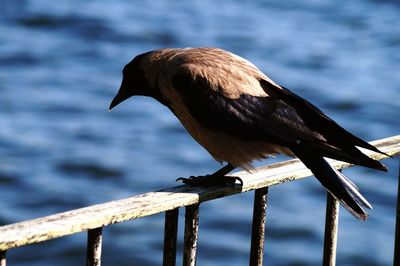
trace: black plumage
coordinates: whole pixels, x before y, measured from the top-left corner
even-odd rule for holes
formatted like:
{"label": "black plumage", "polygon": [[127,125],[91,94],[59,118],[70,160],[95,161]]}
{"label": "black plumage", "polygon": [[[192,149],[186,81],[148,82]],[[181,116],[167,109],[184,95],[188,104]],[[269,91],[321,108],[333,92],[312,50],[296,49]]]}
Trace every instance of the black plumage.
{"label": "black plumage", "polygon": [[280,153],[298,157],[313,173],[316,177],[352,214],[361,219],[366,219],[367,214],[362,207],[372,207],[358,191],[357,187],[342,174],[333,168],[325,161],[324,156],[380,170],[386,171],[386,167],[379,162],[370,158],[361,152],[357,147],[363,148],[382,153],[375,147],[348,132],[312,104],[289,90],[275,83],[248,61],[238,56],[220,49],[212,48],[188,48],[184,49],[162,49],[146,53],[138,56],[125,66],[120,90],[110,105],[110,109],[124,100],[134,95],[150,96],[167,106],[178,118],[193,137],[219,162],[228,162],[228,165],[212,176],[224,175],[235,167],[242,167],[248,170],[253,169],[250,162]]}

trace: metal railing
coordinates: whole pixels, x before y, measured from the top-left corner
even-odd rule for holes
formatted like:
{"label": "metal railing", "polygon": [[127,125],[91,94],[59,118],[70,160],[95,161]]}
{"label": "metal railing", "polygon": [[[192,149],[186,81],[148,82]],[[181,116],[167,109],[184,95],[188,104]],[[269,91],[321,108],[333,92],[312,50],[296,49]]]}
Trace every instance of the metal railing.
{"label": "metal railing", "polygon": [[[268,188],[270,186],[306,177],[313,175],[299,160],[295,159],[258,168],[255,173],[240,172],[233,174],[243,180],[243,185],[237,185],[233,187],[202,187],[178,186],[123,199],[100,204],[12,224],[0,226],[0,266],[6,266],[6,252],[10,249],[86,231],[88,232],[87,243],[87,266],[101,265],[102,228],[109,225],[152,215],[158,213],[165,212],[164,244],[163,265],[176,265],[177,232],[179,208],[185,207],[185,217],[183,265],[195,265],[198,233],[199,203],[231,195],[255,190],[252,232],[249,265],[262,265]],[[335,265],[336,257],[336,246],[339,214],[338,202],[327,192],[327,199],[323,265]],[[400,135],[371,142],[371,143],[392,157],[400,154]],[[400,198],[398,194],[397,201],[394,265],[400,265]],[[350,164],[333,160],[328,160],[332,165],[339,169],[350,167]],[[370,157],[379,160],[387,158],[381,154],[365,151]]]}

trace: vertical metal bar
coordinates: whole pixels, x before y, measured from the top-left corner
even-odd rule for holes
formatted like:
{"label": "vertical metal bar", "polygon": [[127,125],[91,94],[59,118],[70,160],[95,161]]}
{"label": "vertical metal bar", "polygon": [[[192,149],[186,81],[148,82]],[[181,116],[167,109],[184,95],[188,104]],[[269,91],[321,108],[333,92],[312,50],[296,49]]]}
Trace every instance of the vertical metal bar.
{"label": "vertical metal bar", "polygon": [[393,265],[396,266],[400,266],[400,161],[399,159],[398,187],[396,215],[396,223],[395,236],[394,255],[394,261]]}
{"label": "vertical metal bar", "polygon": [[182,265],[187,266],[192,266],[196,265],[196,253],[198,234],[199,210],[199,206],[197,203],[196,205],[186,206],[185,220],[184,243],[183,261]]}
{"label": "vertical metal bar", "polygon": [[165,212],[164,242],[163,261],[163,266],[175,266],[176,264],[176,254],[177,236],[178,222],[179,212],[179,208],[178,208]]}
{"label": "vertical metal bar", "polygon": [[102,239],[102,228],[100,227],[101,228],[97,228],[89,230],[88,229],[87,246],[87,250],[86,265],[89,266],[100,266],[101,264]]}
{"label": "vertical metal bar", "polygon": [[0,266],[6,266],[6,252],[8,251],[4,251],[0,250]]}
{"label": "vertical metal bar", "polygon": [[249,266],[263,266],[263,253],[264,247],[265,229],[266,217],[267,199],[268,187],[255,190],[253,214],[252,235],[250,253],[250,259]]}
{"label": "vertical metal bar", "polygon": [[339,203],[328,191],[327,193],[326,213],[325,230],[324,242],[323,261],[323,266],[332,266],[336,265],[336,256],[337,238],[338,232],[339,210]]}

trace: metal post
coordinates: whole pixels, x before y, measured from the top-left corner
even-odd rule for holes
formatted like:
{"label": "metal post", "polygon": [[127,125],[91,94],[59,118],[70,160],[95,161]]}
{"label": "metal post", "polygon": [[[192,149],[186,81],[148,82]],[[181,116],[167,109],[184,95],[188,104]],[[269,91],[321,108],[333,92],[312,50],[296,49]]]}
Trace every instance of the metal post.
{"label": "metal post", "polygon": [[164,242],[163,261],[163,266],[175,266],[176,264],[176,255],[177,235],[179,211],[179,209],[178,208],[165,212]]}
{"label": "metal post", "polygon": [[89,230],[88,229],[87,246],[87,252],[86,265],[89,266],[100,266],[101,264],[102,239],[102,228],[100,227],[101,228],[97,228]]}
{"label": "metal post", "polygon": [[398,185],[397,199],[396,218],[396,223],[395,236],[394,255],[394,261],[393,265],[396,266],[400,266],[400,164],[399,162]]}
{"label": "metal post", "polygon": [[339,203],[328,191],[327,194],[326,212],[325,231],[324,241],[323,262],[323,266],[332,266],[336,265],[336,258],[337,236],[338,232],[339,210]]}
{"label": "metal post", "polygon": [[192,266],[196,265],[196,253],[198,234],[199,209],[199,206],[197,203],[196,205],[186,206],[185,220],[184,243],[183,261],[182,265],[187,266]]}
{"label": "metal post", "polygon": [[255,190],[254,204],[253,213],[252,236],[251,242],[250,257],[250,261],[249,265],[252,266],[263,266],[263,253],[264,247],[265,229],[266,217],[267,199],[268,187]]}
{"label": "metal post", "polygon": [[0,266],[6,266],[6,252],[8,251],[4,251],[0,250]]}

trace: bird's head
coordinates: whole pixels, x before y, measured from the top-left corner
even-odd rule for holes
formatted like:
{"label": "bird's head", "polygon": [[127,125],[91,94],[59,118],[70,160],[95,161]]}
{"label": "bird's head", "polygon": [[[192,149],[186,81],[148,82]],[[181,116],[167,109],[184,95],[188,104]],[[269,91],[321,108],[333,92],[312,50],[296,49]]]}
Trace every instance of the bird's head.
{"label": "bird's head", "polygon": [[113,99],[109,107],[109,111],[110,110],[123,101],[135,95],[151,96],[151,89],[148,81],[146,77],[145,72],[147,68],[148,60],[146,60],[150,52],[136,56],[130,63],[129,63],[124,67],[123,72],[123,77],[120,88],[117,94]]}

